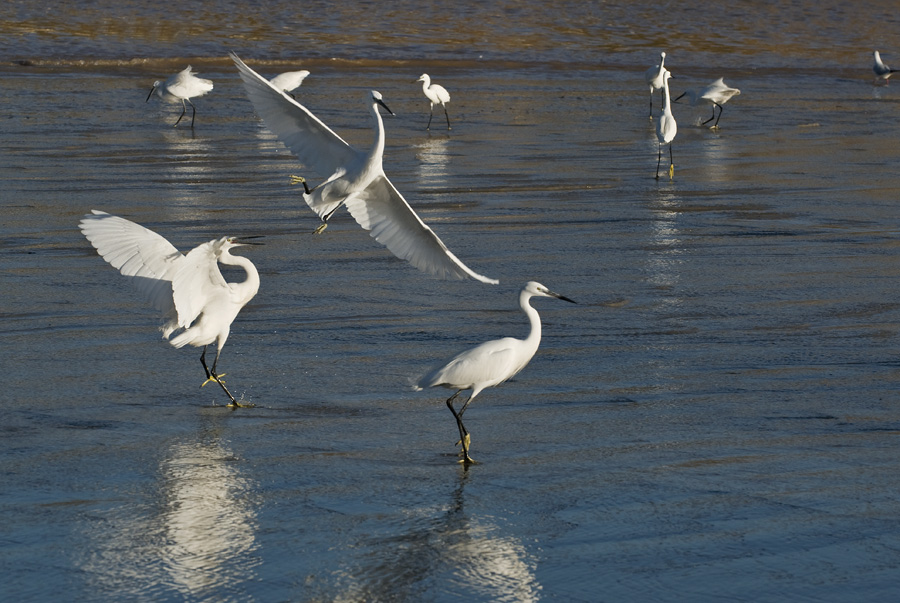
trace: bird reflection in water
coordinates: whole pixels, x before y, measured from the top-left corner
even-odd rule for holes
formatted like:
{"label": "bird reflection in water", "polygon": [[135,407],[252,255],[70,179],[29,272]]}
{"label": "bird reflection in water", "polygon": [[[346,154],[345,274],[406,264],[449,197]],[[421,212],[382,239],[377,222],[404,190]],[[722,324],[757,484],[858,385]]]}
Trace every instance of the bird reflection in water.
{"label": "bird reflection in water", "polygon": [[339,578],[341,594],[336,600],[363,601],[427,600],[435,598],[435,584],[450,592],[445,593],[459,600],[510,601],[526,603],[539,600],[542,589],[535,575],[537,562],[517,537],[500,535],[501,529],[490,517],[473,517],[465,508],[465,483],[468,476],[467,470],[461,467],[459,471],[460,480],[444,510],[436,515],[433,508],[411,509],[401,520],[412,525],[407,530],[390,528],[396,535],[371,539],[358,545],[369,550],[361,568],[346,568]]}

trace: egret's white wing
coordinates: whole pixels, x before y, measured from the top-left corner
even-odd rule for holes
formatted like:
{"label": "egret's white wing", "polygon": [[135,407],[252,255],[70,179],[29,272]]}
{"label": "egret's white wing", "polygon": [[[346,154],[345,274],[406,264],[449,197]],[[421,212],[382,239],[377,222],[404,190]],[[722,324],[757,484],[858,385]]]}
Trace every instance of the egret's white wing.
{"label": "egret's white wing", "polygon": [[172,283],[173,298],[178,314],[178,326],[186,328],[199,316],[208,302],[229,289],[228,285],[221,273],[217,261],[217,253],[224,239],[213,240],[198,246],[187,254],[175,273]]}
{"label": "egret's white wing", "polygon": [[210,80],[196,77],[192,72],[192,68],[189,64],[184,70],[173,76],[166,82],[166,86],[168,93],[179,98],[189,98],[197,96],[201,96],[213,89],[213,82]]}
{"label": "egret's white wing", "polygon": [[126,276],[134,277],[132,281],[140,292],[151,302],[154,307],[166,315],[175,311],[172,289],[172,280],[180,262],[184,259],[183,255],[163,237],[136,223],[98,210],[92,210],[92,214],[86,215],[79,224],[81,231],[97,250],[101,257]]}
{"label": "egret's white wing", "polygon": [[361,227],[370,231],[371,236],[384,245],[396,256],[409,262],[422,271],[444,278],[453,277],[460,279],[470,277],[485,283],[498,284],[498,280],[489,278],[474,272],[459,260],[418,216],[386,177],[379,175],[365,191],[349,196],[344,203],[347,209]]}
{"label": "egret's white wing", "polygon": [[246,65],[235,53],[229,53],[238,68],[248,96],[256,110],[267,126],[287,148],[291,150],[305,166],[310,167],[324,177],[357,160],[360,153],[351,147],[306,108]]}
{"label": "egret's white wing", "polygon": [[309,76],[310,72],[307,70],[301,70],[299,71],[285,72],[275,76],[270,81],[271,83],[276,89],[284,91],[291,91],[300,86],[305,78]]}
{"label": "egret's white wing", "polygon": [[[510,378],[519,372],[524,366],[516,367],[517,356],[515,350],[522,342],[510,337],[497,340],[492,340],[460,353],[444,365],[435,368],[421,378],[417,385],[417,390],[442,384],[455,388],[465,389],[480,384],[489,383],[495,385]],[[497,383],[491,383],[494,377],[508,375]]]}

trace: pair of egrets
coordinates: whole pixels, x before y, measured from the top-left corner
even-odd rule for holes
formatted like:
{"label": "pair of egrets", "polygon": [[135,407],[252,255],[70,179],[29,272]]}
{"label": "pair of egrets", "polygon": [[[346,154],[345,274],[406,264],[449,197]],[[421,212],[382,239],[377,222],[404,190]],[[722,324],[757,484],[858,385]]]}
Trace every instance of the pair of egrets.
{"label": "pair of egrets", "polygon": [[[712,116],[700,125],[704,125],[716,119],[712,129],[718,129],[718,124],[723,111],[723,105],[734,96],[739,95],[741,90],[727,86],[724,82],[724,78],[720,78],[700,90],[692,89],[686,91],[671,101],[668,80],[672,77],[671,72],[666,69],[664,65],[666,53],[661,51],[659,64],[647,70],[645,77],[646,81],[650,88],[650,118],[652,119],[653,94],[655,90],[661,90],[662,106],[660,117],[656,124],[656,130],[658,142],[658,162],[656,176],[658,180],[663,145],[668,143],[670,159],[669,176],[672,180],[674,173],[674,163],[672,155],[672,143],[677,133],[677,124],[670,106],[687,95],[692,106],[702,102],[709,102],[712,107]],[[720,109],[717,117],[715,109]]]}
{"label": "pair of egrets", "polygon": [[[396,255],[423,271],[440,277],[469,278],[496,285],[499,281],[480,275],[464,265],[422,221],[387,178],[383,170],[384,128],[379,106],[390,112],[378,91],[367,92],[367,103],[376,123],[375,141],[370,151],[358,151],[345,142],[301,104],[244,64],[236,55],[232,54],[250,99],[267,125],[307,166],[333,176],[313,189],[306,188],[304,199],[325,223],[339,206],[344,204],[359,224]],[[208,382],[217,382],[230,398],[230,406],[242,406],[226,388],[216,366],[236,315],[258,293],[259,274],[249,259],[229,253],[237,246],[255,243],[249,240],[225,237],[204,243],[183,256],[165,238],[133,222],[95,209],[80,222],[81,229],[103,258],[134,282],[165,317],[164,335],[176,347],[187,345],[202,346],[201,362]],[[540,318],[528,301],[536,295],[572,301],[531,280],[519,293],[519,305],[529,318],[530,330],[527,339],[506,338],[488,342],[466,351],[426,374],[416,383],[418,388],[442,386],[458,390],[446,402],[456,420],[460,436],[462,462],[472,463],[468,451],[470,438],[461,418],[470,402],[484,389],[502,383],[520,372],[535,354],[541,339]],[[217,264],[235,265],[245,269],[246,279],[239,283],[226,283]],[[204,360],[208,344],[217,342],[216,356],[211,368]],[[473,391],[457,413],[453,405],[460,391]]]}

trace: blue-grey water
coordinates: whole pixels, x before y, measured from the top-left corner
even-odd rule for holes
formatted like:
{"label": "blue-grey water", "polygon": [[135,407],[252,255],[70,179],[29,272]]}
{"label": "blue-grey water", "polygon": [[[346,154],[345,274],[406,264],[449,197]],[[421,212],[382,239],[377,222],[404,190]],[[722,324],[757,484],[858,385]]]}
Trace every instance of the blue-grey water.
{"label": "blue-grey water", "polygon": [[[900,19],[894,3],[665,3],[261,2],[4,3],[0,8],[0,284],[0,412],[0,590],[5,600],[206,601],[888,601],[900,592],[900,301],[900,150],[896,136],[900,83],[873,85],[871,50],[900,68]],[[373,134],[361,93],[377,88],[398,116],[387,120],[386,173],[422,217],[466,264],[502,284],[436,280],[398,261],[341,211],[323,235],[288,175],[306,172],[257,119],[227,53],[233,49],[264,75],[309,68],[298,98],[349,142],[365,147]],[[261,271],[261,291],[236,319],[220,362],[230,390],[255,408],[228,410],[222,391],[206,386],[196,348],[176,350],[158,337],[156,314],[81,236],[76,223],[93,208],[123,216],[161,233],[182,250],[223,235],[264,235],[265,246],[241,250]],[[440,390],[413,392],[409,382],[435,363],[486,339],[527,334],[516,291],[530,278],[580,303],[535,299],[544,327],[541,349],[514,381],[484,392],[466,413],[476,466],[456,464],[456,428]],[[718,132],[699,126],[710,108],[676,104],[675,180],[655,179],[657,147],[644,75],[665,49],[675,94],[719,78],[742,91],[726,105]],[[146,99],[151,84],[189,65],[216,85],[197,101],[197,126],[171,128],[181,108]],[[425,129],[429,105],[414,80],[424,71],[450,90],[453,130]]]}

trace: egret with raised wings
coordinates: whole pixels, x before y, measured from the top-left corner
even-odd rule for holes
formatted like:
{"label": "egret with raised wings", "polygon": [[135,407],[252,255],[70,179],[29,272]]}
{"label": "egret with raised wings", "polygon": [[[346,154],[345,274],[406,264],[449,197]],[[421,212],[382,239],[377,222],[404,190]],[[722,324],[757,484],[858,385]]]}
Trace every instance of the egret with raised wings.
{"label": "egret with raised wings", "polygon": [[292,91],[298,88],[302,83],[311,73],[307,70],[300,70],[298,71],[284,72],[272,78],[270,81],[274,87],[287,93],[293,98],[295,98]]}
{"label": "egret with raised wings", "polygon": [[[672,101],[676,102],[686,95],[690,98],[691,105],[695,105],[701,102],[709,102],[712,107],[712,116],[700,125],[704,125],[715,119],[715,122],[711,129],[717,129],[723,110],[723,105],[733,97],[740,94],[740,90],[725,85],[724,78],[719,78],[704,88],[699,90],[690,89],[686,91]],[[718,118],[716,115],[716,107],[719,108]]]}
{"label": "egret with raised wings", "polygon": [[181,102],[184,110],[172,127],[177,127],[186,112],[186,102],[192,105],[192,117],[191,126],[193,130],[196,113],[196,108],[190,99],[204,95],[213,89],[213,81],[206,79],[200,78],[193,74],[192,67],[189,65],[182,71],[168,78],[165,82],[155,81],[146,101],[147,103],[155,92],[163,101],[171,103]]}
{"label": "egret with raised wings", "polygon": [[[184,256],[162,236],[134,222],[97,210],[93,210],[80,221],[80,229],[104,260],[130,279],[137,288],[164,316],[165,323],[161,327],[163,338],[176,348],[190,345],[203,348],[201,362],[207,378],[203,385],[213,381],[219,384],[231,401],[229,406],[242,406],[227,389],[221,375],[217,373],[217,363],[233,322],[240,311],[256,294],[260,284],[258,272],[249,259],[231,255],[230,250],[241,245],[256,244],[246,240],[224,237],[201,244]],[[216,262],[242,268],[248,276],[244,282],[226,283]],[[207,345],[217,341],[216,357],[210,369],[205,359]]]}
{"label": "egret with raised wings", "polygon": [[499,281],[476,273],[459,260],[418,216],[385,175],[382,164],[385,141],[385,133],[379,106],[390,112],[380,93],[372,91],[366,93],[366,102],[376,126],[375,140],[369,151],[360,151],[350,146],[307,109],[250,68],[235,53],[230,54],[238,68],[249,98],[268,128],[307,166],[320,173],[332,175],[310,190],[304,177],[296,179],[304,185],[304,200],[322,219],[323,223],[316,232],[321,232],[337,208],[343,204],[361,227],[398,257],[407,261],[420,270],[444,278],[471,278],[494,285]]}
{"label": "egret with raised wings", "polygon": [[[519,373],[535,355],[541,341],[541,325],[539,313],[530,305],[530,299],[535,296],[554,297],[572,303],[577,302],[551,291],[539,283],[530,280],[519,293],[519,306],[529,319],[530,331],[526,339],[522,340],[510,337],[490,341],[460,353],[447,363],[436,367],[420,378],[415,387],[416,391],[431,387],[440,386],[457,390],[446,402],[456,421],[460,438],[462,462],[467,464],[473,462],[469,455],[470,436],[462,421],[462,416],[469,405],[483,389],[501,384]],[[473,391],[458,412],[452,404],[462,391],[468,389]]]}

